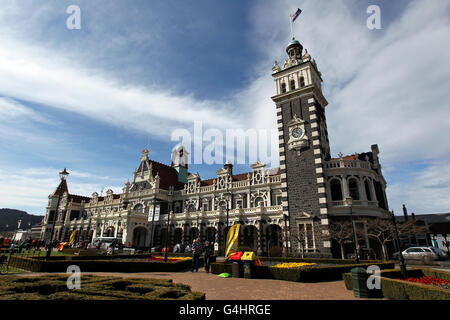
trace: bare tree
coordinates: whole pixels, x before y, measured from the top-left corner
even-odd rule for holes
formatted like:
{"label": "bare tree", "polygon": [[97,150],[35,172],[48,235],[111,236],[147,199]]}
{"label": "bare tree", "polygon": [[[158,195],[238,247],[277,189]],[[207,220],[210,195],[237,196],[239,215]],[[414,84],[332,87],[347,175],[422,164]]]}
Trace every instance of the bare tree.
{"label": "bare tree", "polygon": [[[357,235],[365,237],[366,235],[365,233],[367,229],[367,235],[368,237],[377,241],[382,249],[383,255],[383,259],[386,260],[388,259],[387,248],[388,243],[394,240],[394,227],[392,221],[385,219],[376,218],[374,219],[364,219],[366,229],[357,229]],[[423,226],[418,225],[414,220],[408,220],[397,225],[398,229],[399,238],[406,237],[410,238],[413,235],[418,234],[422,234],[427,232],[427,228]]]}
{"label": "bare tree", "polygon": [[[306,244],[308,240],[308,236],[306,227],[304,228],[300,228],[298,229],[296,234],[290,233],[290,237],[291,241],[296,241],[300,244],[301,254],[301,258],[305,258],[306,246]],[[322,231],[322,227],[321,226],[314,223],[311,223],[313,230],[311,236],[315,237],[314,238],[314,241],[317,243],[323,240],[328,240],[328,237],[325,236]]]}
{"label": "bare tree", "polygon": [[353,231],[352,226],[350,221],[333,221],[329,226],[328,231],[329,229],[329,238],[336,241],[339,244],[341,253],[341,259],[345,259],[344,243],[346,242],[353,241]]}
{"label": "bare tree", "polygon": [[301,258],[302,258],[306,257],[304,255],[306,243],[306,231],[303,227],[302,229],[298,229],[298,231],[296,235],[291,233],[290,236],[291,240],[297,241],[300,245],[301,249]]}

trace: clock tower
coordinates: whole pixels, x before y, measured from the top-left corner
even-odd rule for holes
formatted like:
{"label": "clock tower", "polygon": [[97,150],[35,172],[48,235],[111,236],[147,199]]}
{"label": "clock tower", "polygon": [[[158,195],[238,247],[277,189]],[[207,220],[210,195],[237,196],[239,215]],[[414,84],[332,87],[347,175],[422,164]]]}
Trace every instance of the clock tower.
{"label": "clock tower", "polygon": [[287,58],[281,67],[276,60],[272,69],[275,88],[275,94],[272,98],[276,105],[277,122],[279,138],[279,148],[282,189],[282,199],[283,213],[287,218],[289,225],[285,236],[288,244],[287,250],[294,254],[299,252],[302,248],[300,241],[307,239],[314,242],[315,253],[319,256],[331,256],[331,243],[328,234],[328,223],[326,186],[324,178],[324,161],[330,160],[330,152],[325,113],[325,108],[328,104],[322,93],[322,78],[315,61],[294,37],[286,47]]}

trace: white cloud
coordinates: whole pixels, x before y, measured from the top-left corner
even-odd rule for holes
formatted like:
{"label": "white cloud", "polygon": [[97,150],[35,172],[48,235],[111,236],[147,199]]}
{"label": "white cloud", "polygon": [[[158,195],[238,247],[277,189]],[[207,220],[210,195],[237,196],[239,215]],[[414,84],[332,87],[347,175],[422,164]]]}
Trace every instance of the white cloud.
{"label": "white cloud", "polygon": [[44,123],[48,123],[47,119],[41,115],[37,113],[31,109],[23,105],[12,99],[0,97],[0,121],[13,121],[30,120]]}
{"label": "white cloud", "polygon": [[388,195],[389,201],[389,206],[400,214],[402,204],[406,204],[409,212],[415,212],[416,214],[425,213],[449,212],[450,204],[450,164],[442,161],[434,161],[432,164],[422,171],[416,173],[411,181],[404,183],[397,183],[390,186]]}
{"label": "white cloud", "polygon": [[[323,74],[325,95],[329,102],[327,116],[331,147],[334,154],[340,151],[347,153],[368,151],[372,143],[377,143],[381,151],[381,161],[385,168],[392,168],[415,161],[430,161],[450,157],[450,111],[446,84],[450,82],[450,60],[446,59],[450,54],[450,46],[446,45],[450,34],[448,15],[450,4],[444,1],[431,3],[420,1],[411,1],[398,19],[382,30],[371,31],[366,28],[365,20],[357,17],[367,13],[353,11],[355,2],[310,1],[302,4],[303,13],[295,24],[296,36],[316,60]],[[269,97],[273,95],[273,84],[270,76],[273,60],[285,59],[284,48],[290,37],[288,15],[299,4],[292,0],[282,6],[277,2],[257,3],[251,13],[252,43],[265,54],[264,59],[252,65],[253,79],[248,86],[229,95],[228,100],[218,101],[197,100],[193,96],[176,94],[165,89],[121,85],[119,79],[112,79],[104,73],[84,67],[82,63],[67,60],[49,49],[40,48],[33,44],[11,40],[12,33],[0,35],[0,93],[12,97],[74,112],[124,128],[139,130],[168,139],[172,128],[192,126],[194,120],[202,120],[206,126],[222,129],[239,127],[276,128],[275,108]],[[411,199],[428,204],[428,199],[445,195],[424,186],[420,192],[411,189]],[[392,203],[402,203],[403,194],[395,190],[408,187],[398,182],[388,189]],[[410,173],[417,179],[424,179],[428,170],[439,170],[433,164],[430,169]],[[448,208],[448,203],[444,200],[429,204],[432,208]],[[385,172],[389,184],[389,171]]]}
{"label": "white cloud", "polygon": [[[0,207],[7,208],[12,208],[25,210],[31,213],[43,215],[48,201],[48,197],[55,189],[59,183],[59,178],[56,173],[61,171],[55,168],[43,167],[45,168],[27,168],[22,170],[14,169],[0,169]],[[86,196],[90,196],[95,190],[99,193],[103,189],[105,194],[107,189],[111,189],[116,193],[121,193],[124,181],[120,178],[108,177],[101,177],[89,172],[75,171],[71,171],[68,185],[70,194],[76,194]]]}
{"label": "white cloud", "polygon": [[[390,169],[384,172],[388,182],[388,192],[393,210],[401,207],[401,203],[411,201],[411,207],[426,211],[449,211],[447,188],[427,188],[424,180],[432,170],[437,176],[441,166],[432,165],[424,171],[410,164],[420,161],[426,163],[448,158],[450,153],[450,110],[448,106],[449,92],[446,84],[450,82],[450,60],[445,58],[450,55],[450,46],[446,45],[450,36],[450,3],[414,1],[405,4],[404,10],[398,18],[389,25],[384,25],[382,30],[371,31],[366,28],[365,20],[360,18],[366,12],[354,12],[354,2],[311,1],[302,4],[303,13],[295,24],[296,36],[316,60],[323,76],[325,96],[329,102],[327,109],[327,118],[332,154],[370,151],[370,144],[378,143],[381,152],[380,156],[383,166]],[[286,17],[290,8],[296,8],[296,1],[290,1],[281,8],[278,3],[258,7],[254,13],[254,27],[259,36],[255,42],[262,50],[267,50],[267,56],[278,57],[289,36]],[[390,185],[395,169],[411,166],[408,172],[415,181],[414,186],[401,182]],[[403,194],[402,189],[409,190],[409,195]],[[266,69],[269,74],[269,61]]]}

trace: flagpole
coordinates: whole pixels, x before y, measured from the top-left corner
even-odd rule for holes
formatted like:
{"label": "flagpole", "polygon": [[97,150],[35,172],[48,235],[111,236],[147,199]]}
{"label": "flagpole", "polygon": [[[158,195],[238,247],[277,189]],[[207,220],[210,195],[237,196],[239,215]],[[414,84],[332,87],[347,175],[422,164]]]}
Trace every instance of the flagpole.
{"label": "flagpole", "polygon": [[290,21],[291,33],[292,39],[294,39],[293,26],[292,16],[290,14]]}

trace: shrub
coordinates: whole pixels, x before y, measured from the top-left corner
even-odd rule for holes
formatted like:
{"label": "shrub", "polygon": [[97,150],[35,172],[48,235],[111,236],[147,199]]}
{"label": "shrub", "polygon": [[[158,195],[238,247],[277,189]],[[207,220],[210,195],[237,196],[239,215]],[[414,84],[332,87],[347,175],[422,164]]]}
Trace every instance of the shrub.
{"label": "shrub", "polygon": [[273,246],[269,248],[268,253],[270,257],[281,257],[282,255],[282,248],[277,246]]}
{"label": "shrub", "polygon": [[[378,265],[382,269],[387,269],[395,267],[393,263],[374,263],[338,265],[318,267],[288,268],[280,268],[264,266],[255,266],[253,269],[254,272],[252,276],[253,278],[266,279],[274,279],[299,282],[310,282],[319,281],[338,280],[342,279],[344,273],[348,272],[355,267],[367,267],[374,264]],[[231,263],[211,263],[211,272],[214,274],[219,274],[225,272],[232,274],[232,268]]]}
{"label": "shrub", "polygon": [[[402,277],[400,270],[396,269],[389,269],[385,270],[381,270],[380,274],[381,278],[381,287],[383,295],[386,298],[394,300],[446,300],[450,299],[450,290],[438,288],[428,285],[404,281],[398,279]],[[427,275],[448,280],[450,279],[450,272],[443,271],[426,268],[421,269],[415,268],[413,269],[407,269],[407,277],[420,277]],[[347,290],[353,290],[353,285],[351,273],[344,273],[343,277]]]}
{"label": "shrub", "polygon": [[[145,299],[160,300],[175,299],[204,300],[206,296],[202,293],[192,292],[189,286],[182,284],[174,284],[172,280],[144,279],[126,279],[118,277],[82,276],[82,285],[80,289],[68,290],[66,283],[68,276],[53,275],[39,277],[27,278],[17,277],[13,276],[5,278],[0,289],[0,300],[39,300],[43,299],[62,300],[114,300],[118,299],[125,300],[147,300]],[[30,279],[26,282],[22,279]]]}
{"label": "shrub", "polygon": [[[71,259],[64,259],[66,257],[57,257],[62,259],[51,259],[45,262],[45,259],[31,258],[12,256],[10,262],[10,266],[19,268],[35,272],[65,272],[68,266],[74,264],[78,265],[83,272],[98,272],[102,271],[107,272],[159,272],[163,271],[170,272],[181,272],[191,267],[191,260],[183,260],[169,263],[147,260],[138,260],[133,256],[128,256],[127,259],[112,259],[94,260],[80,259],[75,262]],[[201,256],[199,263],[203,265],[203,259]]]}
{"label": "shrub", "polygon": [[438,288],[430,285],[409,282],[402,280],[392,279],[381,277],[381,284],[383,295],[385,298],[393,300],[450,300],[450,290]]}

